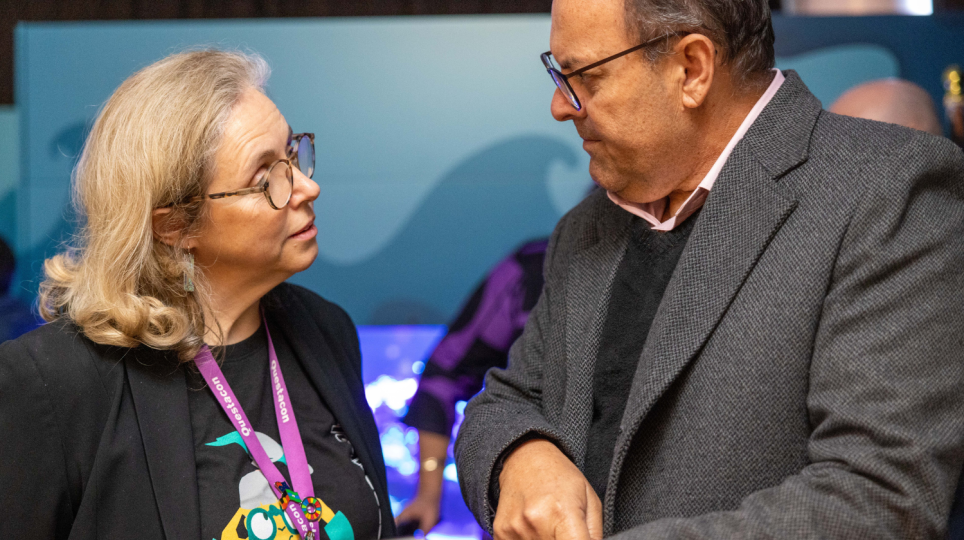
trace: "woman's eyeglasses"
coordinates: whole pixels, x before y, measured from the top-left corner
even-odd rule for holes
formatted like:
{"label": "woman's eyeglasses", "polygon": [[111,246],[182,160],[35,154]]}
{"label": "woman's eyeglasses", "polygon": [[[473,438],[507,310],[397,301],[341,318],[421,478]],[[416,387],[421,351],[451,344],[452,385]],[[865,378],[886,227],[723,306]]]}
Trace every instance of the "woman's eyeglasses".
{"label": "woman's eyeglasses", "polygon": [[315,164],[314,133],[309,133],[292,134],[287,150],[288,157],[274,162],[261,177],[255,187],[247,188],[234,191],[202,195],[190,198],[187,202],[193,202],[205,199],[214,199],[258,193],[264,193],[269,205],[277,210],[285,207],[289,201],[293,190],[293,167],[297,167],[301,173],[309,178],[313,176]]}

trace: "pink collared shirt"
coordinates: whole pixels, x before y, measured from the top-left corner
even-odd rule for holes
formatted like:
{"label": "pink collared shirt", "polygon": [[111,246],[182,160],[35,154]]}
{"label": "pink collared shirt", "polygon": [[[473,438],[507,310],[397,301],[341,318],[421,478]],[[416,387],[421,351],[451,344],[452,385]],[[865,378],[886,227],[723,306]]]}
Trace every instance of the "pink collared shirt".
{"label": "pink collared shirt", "polygon": [[707,174],[698,186],[681,206],[675,215],[664,221],[660,220],[668,207],[668,198],[648,203],[637,204],[626,201],[612,192],[608,192],[609,198],[623,209],[645,220],[652,225],[652,229],[658,231],[669,231],[673,229],[698,210],[704,203],[708,194],[718,177],[730,154],[783,84],[785,78],[781,72],[775,69],[775,76],[768,88],[751,110]]}

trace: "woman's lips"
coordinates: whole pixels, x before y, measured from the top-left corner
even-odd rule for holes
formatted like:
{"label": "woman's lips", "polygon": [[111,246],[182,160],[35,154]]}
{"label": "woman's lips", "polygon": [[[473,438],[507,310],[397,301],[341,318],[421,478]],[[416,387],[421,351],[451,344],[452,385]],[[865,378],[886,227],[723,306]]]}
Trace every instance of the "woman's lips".
{"label": "woman's lips", "polygon": [[289,238],[300,239],[309,239],[315,237],[317,233],[317,229],[312,220],[305,228],[294,234]]}

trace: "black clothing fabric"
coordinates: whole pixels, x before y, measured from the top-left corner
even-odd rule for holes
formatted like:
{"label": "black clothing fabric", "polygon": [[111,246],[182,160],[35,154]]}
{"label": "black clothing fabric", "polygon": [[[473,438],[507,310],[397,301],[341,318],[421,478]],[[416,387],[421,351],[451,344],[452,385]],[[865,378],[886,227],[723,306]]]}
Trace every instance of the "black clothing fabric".
{"label": "black clothing fabric", "polygon": [[636,370],[647,368],[639,365],[641,353],[654,318],[668,284],[698,217],[698,210],[675,229],[665,232],[653,231],[647,222],[638,217],[633,218],[630,239],[624,256],[617,269],[594,371],[593,384],[593,414],[589,432],[584,474],[602,501],[604,497],[618,432]]}
{"label": "black clothing fabric", "polygon": [[[188,366],[188,396],[194,440],[202,535],[203,539],[232,540],[236,538],[286,538],[295,533],[264,476],[247,453],[239,435],[201,376],[193,366]],[[347,522],[356,539],[377,538],[379,527],[379,505],[361,464],[355,459],[354,450],[328,408],[313,389],[283,334],[275,328],[272,335],[281,371],[285,379],[311,471],[315,497],[321,499],[331,512],[322,511],[319,540],[331,538],[325,526],[334,519],[337,532],[342,532]],[[223,348],[221,370],[258,435],[263,447],[286,480],[291,481],[284,455],[275,413],[274,394],[269,371],[267,335],[263,326],[245,341]]]}
{"label": "black clothing fabric", "polygon": [[[74,324],[59,320],[0,346],[0,453],[6,465],[0,467],[0,507],[5,511],[0,523],[0,538],[22,538],[86,540],[103,539],[176,540],[202,538],[196,460],[185,370],[178,368],[173,354],[141,347],[131,349],[98,345],[83,336]],[[379,497],[383,538],[393,537],[395,530],[388,498],[385,469],[374,419],[365,399],[357,333],[348,315],[338,306],[299,286],[282,283],[261,300],[270,327],[286,340],[311,386],[331,411],[352,444]]]}

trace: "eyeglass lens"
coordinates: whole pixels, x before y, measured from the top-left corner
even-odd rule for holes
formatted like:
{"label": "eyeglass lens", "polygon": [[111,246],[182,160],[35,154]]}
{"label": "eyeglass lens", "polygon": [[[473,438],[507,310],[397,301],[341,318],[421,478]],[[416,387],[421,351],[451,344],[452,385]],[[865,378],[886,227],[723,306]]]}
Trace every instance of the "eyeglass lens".
{"label": "eyeglass lens", "polygon": [[286,161],[279,161],[273,165],[267,174],[267,188],[266,193],[270,203],[274,208],[279,209],[287,205],[292,193],[293,183],[293,173],[291,168]]}
{"label": "eyeglass lens", "polygon": [[300,136],[297,142],[296,151],[292,157],[302,174],[310,178],[313,176],[315,161],[314,145],[309,136],[306,134]]}
{"label": "eyeglass lens", "polygon": [[573,90],[566,79],[564,79],[558,71],[550,68],[549,73],[557,87],[558,87],[562,94],[576,110],[581,110],[581,105]]}

